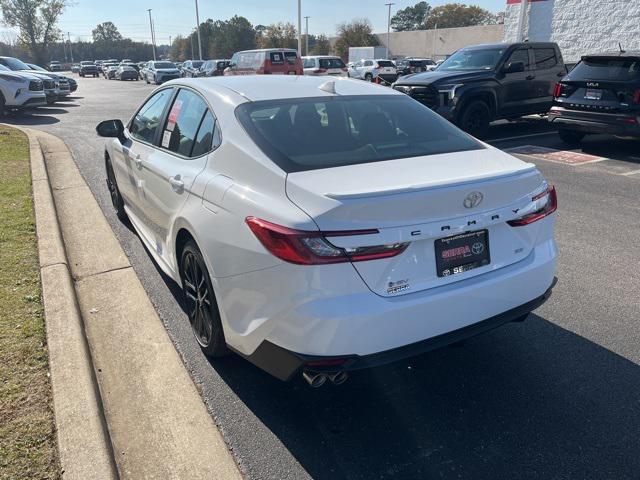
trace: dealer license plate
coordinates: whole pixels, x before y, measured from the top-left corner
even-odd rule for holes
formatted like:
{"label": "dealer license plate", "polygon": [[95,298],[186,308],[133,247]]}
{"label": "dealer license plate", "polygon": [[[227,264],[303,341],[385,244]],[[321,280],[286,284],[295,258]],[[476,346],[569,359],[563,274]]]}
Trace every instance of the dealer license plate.
{"label": "dealer license plate", "polygon": [[489,247],[488,230],[485,229],[436,240],[434,245],[435,249],[437,273],[438,277],[445,277],[462,273],[490,264],[490,254]]}

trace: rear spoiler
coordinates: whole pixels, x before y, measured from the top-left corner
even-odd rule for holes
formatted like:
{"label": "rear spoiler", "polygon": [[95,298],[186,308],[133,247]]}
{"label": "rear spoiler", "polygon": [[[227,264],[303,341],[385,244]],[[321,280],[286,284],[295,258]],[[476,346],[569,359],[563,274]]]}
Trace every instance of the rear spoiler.
{"label": "rear spoiler", "polygon": [[623,59],[636,60],[640,60],[640,53],[637,55],[631,55],[627,53],[622,54],[595,54],[585,55],[580,58],[584,61],[595,60],[618,60]]}

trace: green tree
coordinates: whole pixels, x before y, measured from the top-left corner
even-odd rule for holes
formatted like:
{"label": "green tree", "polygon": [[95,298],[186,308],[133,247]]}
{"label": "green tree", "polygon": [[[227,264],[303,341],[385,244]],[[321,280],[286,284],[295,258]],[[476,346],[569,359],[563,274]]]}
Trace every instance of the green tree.
{"label": "green tree", "polygon": [[349,22],[345,22],[337,26],[338,37],[334,47],[336,53],[344,60],[348,60],[349,47],[378,46],[379,42],[373,32],[372,26],[368,19],[356,19]]}
{"label": "green tree", "polygon": [[212,34],[209,43],[209,58],[230,58],[237,51],[252,49],[256,47],[256,32],[250,22],[244,17],[237,15],[226,21],[218,21],[214,22]]}
{"label": "green tree", "polygon": [[497,16],[486,10],[476,6],[469,6],[465,4],[455,3],[449,3],[432,9],[426,23],[429,29],[436,28],[450,28],[492,24],[498,21]]}
{"label": "green tree", "polygon": [[398,11],[391,19],[390,26],[395,31],[404,31],[423,30],[427,28],[426,21],[431,10],[430,5],[425,1],[420,1],[414,5]]}
{"label": "green tree", "polygon": [[327,55],[330,53],[331,47],[330,41],[326,35],[321,34],[315,37],[313,44],[311,41],[311,34],[310,37],[310,55]]}
{"label": "green tree", "polygon": [[60,32],[57,26],[58,19],[67,5],[67,0],[0,0],[0,6],[4,23],[9,26],[19,28],[18,41],[26,46],[31,56],[37,63],[44,64],[48,61],[48,47],[59,38]]}
{"label": "green tree", "polygon": [[261,48],[297,48],[297,32],[295,26],[289,22],[281,22],[269,25],[263,33],[257,40],[258,46]]}
{"label": "green tree", "polygon": [[92,37],[94,42],[117,42],[122,40],[123,38],[115,25],[112,22],[108,21],[97,25],[96,28],[92,30]]}

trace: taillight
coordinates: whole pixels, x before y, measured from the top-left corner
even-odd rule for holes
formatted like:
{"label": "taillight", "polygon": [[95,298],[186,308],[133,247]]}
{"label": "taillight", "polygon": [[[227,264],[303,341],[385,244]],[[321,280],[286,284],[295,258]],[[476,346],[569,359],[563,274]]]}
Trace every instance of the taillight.
{"label": "taillight", "polygon": [[518,219],[507,222],[511,227],[517,227],[529,225],[550,215],[556,211],[558,206],[557,198],[557,194],[554,186],[550,186],[547,190],[532,198],[533,207],[530,208],[531,212],[526,214]]}
{"label": "taillight", "polygon": [[336,231],[328,232],[295,230],[253,217],[246,217],[246,223],[265,248],[273,255],[287,262],[302,265],[310,265],[365,261],[393,257],[400,254],[408,247],[409,243],[400,243],[383,245],[346,248],[336,247],[328,241],[326,237],[336,237],[374,235],[380,232],[376,229],[349,231]]}
{"label": "taillight", "polygon": [[633,99],[633,103],[636,104],[640,104],[640,89],[637,89],[634,94]]}
{"label": "taillight", "polygon": [[564,85],[560,83],[556,83],[553,94],[554,98],[558,98],[559,97],[562,95]]}
{"label": "taillight", "polygon": [[314,70],[314,73],[319,74],[328,72],[327,71],[327,69],[321,68]]}

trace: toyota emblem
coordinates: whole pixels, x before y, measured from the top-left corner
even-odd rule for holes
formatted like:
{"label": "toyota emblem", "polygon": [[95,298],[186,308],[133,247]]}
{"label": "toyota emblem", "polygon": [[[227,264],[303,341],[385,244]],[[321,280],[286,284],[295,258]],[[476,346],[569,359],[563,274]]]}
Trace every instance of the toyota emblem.
{"label": "toyota emblem", "polygon": [[483,200],[483,194],[480,192],[477,191],[470,193],[464,200],[463,204],[465,208],[469,209],[474,208],[480,205],[480,204]]}

